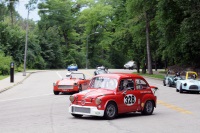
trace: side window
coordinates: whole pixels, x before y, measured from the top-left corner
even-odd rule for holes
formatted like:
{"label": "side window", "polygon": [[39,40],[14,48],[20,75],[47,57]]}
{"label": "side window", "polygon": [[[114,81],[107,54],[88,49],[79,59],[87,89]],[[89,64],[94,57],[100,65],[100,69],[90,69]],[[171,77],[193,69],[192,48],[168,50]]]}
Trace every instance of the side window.
{"label": "side window", "polygon": [[134,81],[131,79],[122,79],[120,82],[119,90],[121,91],[128,90],[134,90]]}
{"label": "side window", "polygon": [[149,86],[148,85],[144,80],[140,79],[136,79],[135,81],[136,85],[136,89],[139,90],[145,89]]}

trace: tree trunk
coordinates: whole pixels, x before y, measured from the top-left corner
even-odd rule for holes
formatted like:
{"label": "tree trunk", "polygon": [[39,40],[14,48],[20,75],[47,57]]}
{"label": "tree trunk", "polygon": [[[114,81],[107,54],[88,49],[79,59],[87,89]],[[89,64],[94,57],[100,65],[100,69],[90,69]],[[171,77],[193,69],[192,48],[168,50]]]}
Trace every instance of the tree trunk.
{"label": "tree trunk", "polygon": [[150,48],[150,38],[149,40],[150,32],[150,23],[148,19],[148,15],[146,11],[145,13],[146,23],[146,41],[147,51],[147,55],[148,65],[147,63],[148,67],[148,72],[149,74],[153,74],[152,67],[151,55]]}

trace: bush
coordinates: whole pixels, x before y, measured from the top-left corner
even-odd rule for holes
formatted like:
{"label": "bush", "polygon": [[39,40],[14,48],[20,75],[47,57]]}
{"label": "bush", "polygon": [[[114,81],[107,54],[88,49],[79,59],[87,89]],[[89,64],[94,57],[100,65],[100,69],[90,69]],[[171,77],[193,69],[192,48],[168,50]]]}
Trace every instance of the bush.
{"label": "bush", "polygon": [[1,60],[0,65],[0,75],[9,75],[10,69],[10,64],[12,61],[12,57],[10,56],[5,56],[3,52],[0,51],[0,62]]}

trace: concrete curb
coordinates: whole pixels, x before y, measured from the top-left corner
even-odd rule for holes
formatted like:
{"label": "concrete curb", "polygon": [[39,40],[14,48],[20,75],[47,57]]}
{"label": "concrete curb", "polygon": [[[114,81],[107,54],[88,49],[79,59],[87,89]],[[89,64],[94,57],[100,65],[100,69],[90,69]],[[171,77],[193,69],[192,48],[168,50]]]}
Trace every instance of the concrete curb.
{"label": "concrete curb", "polygon": [[19,81],[11,86],[7,87],[3,89],[0,89],[0,93],[5,92],[5,91],[10,89],[19,84],[20,84],[25,80],[33,73],[36,73],[34,72],[29,72],[27,76],[25,77],[20,81]]}

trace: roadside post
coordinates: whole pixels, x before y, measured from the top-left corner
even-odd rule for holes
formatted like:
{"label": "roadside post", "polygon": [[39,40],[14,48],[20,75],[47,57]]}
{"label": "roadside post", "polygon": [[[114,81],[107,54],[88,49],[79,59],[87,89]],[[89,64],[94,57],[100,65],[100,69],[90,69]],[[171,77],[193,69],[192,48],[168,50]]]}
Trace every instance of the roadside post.
{"label": "roadside post", "polygon": [[10,82],[14,82],[14,62],[11,62],[10,65]]}

